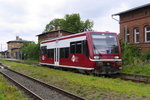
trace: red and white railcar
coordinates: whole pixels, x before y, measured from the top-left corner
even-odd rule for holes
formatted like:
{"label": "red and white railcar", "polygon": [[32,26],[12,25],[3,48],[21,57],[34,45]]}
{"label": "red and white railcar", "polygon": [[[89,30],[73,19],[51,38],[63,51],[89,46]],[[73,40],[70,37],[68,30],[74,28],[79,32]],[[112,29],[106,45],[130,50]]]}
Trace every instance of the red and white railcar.
{"label": "red and white railcar", "polygon": [[40,64],[45,65],[52,65],[58,67],[72,68],[84,71],[91,71],[97,74],[114,74],[119,72],[119,69],[121,69],[122,60],[120,46],[117,34],[116,33],[108,32],[82,32],[84,33],[80,33],[66,36],[50,40],[48,40],[41,42],[40,46],[41,50],[40,60]]}

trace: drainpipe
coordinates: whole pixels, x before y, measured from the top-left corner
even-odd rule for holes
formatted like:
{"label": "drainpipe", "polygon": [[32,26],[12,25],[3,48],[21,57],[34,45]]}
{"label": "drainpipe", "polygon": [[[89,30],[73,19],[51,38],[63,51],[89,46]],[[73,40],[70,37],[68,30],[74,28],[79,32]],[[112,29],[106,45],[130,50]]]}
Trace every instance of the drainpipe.
{"label": "drainpipe", "polygon": [[117,16],[113,14],[112,17],[112,19],[116,20],[119,24],[119,20],[113,17],[115,16]]}

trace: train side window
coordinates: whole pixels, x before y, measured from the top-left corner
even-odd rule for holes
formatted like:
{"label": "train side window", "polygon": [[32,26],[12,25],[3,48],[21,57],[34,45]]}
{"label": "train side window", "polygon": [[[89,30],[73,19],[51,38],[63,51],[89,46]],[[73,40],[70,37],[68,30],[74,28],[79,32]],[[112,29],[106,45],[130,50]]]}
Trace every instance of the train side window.
{"label": "train side window", "polygon": [[54,58],[54,49],[49,49],[47,50],[48,58]]}
{"label": "train side window", "polygon": [[54,49],[51,49],[51,58],[54,58]]}
{"label": "train side window", "polygon": [[65,51],[64,53],[64,48],[60,48],[60,58],[64,58],[64,55]]}
{"label": "train side window", "polygon": [[68,58],[69,56],[69,48],[65,48],[65,58]]}
{"label": "train side window", "polygon": [[89,52],[88,51],[88,45],[86,40],[84,40],[83,43],[83,54],[87,56],[88,56]]}
{"label": "train side window", "polygon": [[81,53],[87,56],[88,56],[88,48],[87,41],[85,40],[83,41],[71,42],[70,45],[70,53],[73,54],[77,53],[81,54]]}
{"label": "train side window", "polygon": [[68,58],[69,56],[69,48],[68,47],[66,48],[60,48],[60,58]]}
{"label": "train side window", "polygon": [[70,45],[70,53],[73,54],[76,52],[76,43],[75,42],[71,42]]}
{"label": "train side window", "polygon": [[78,42],[76,42],[76,53],[82,53],[82,42],[80,41]]}
{"label": "train side window", "polygon": [[40,50],[41,50],[41,54],[47,54],[47,47],[46,46],[42,46]]}
{"label": "train side window", "polygon": [[48,58],[50,58],[50,49],[47,50]]}

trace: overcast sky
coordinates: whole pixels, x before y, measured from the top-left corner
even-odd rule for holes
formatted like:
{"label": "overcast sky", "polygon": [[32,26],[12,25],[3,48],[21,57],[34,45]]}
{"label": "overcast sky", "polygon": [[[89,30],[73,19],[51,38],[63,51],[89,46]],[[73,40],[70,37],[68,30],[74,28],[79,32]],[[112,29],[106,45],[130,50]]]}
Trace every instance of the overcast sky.
{"label": "overcast sky", "polygon": [[150,0],[0,0],[0,52],[1,50],[6,50],[7,48],[6,42],[11,40],[15,40],[16,36],[20,36],[23,40],[37,41],[37,39],[36,35],[42,33],[45,27],[45,25],[49,23],[52,19],[57,18],[63,18],[66,14],[79,13],[81,17],[82,20],[91,19],[94,23],[94,27],[92,28],[96,31],[108,31],[115,32],[119,33],[119,23],[113,19],[112,20],[111,15],[116,13],[130,9],[139,6],[149,3],[150,3]]}

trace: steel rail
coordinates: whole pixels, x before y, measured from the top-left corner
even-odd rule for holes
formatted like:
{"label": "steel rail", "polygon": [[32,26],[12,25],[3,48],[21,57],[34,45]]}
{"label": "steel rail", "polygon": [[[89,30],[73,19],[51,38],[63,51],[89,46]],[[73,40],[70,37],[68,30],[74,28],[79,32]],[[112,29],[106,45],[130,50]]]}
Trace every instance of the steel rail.
{"label": "steel rail", "polygon": [[119,77],[124,80],[129,80],[137,82],[150,83],[150,75],[144,75],[130,74],[124,73],[120,73],[120,76]]}
{"label": "steel rail", "polygon": [[[5,66],[7,65],[4,66],[5,68],[6,69],[20,75],[34,81],[35,82],[39,83],[46,87],[56,91],[61,94],[66,96],[74,100],[85,100],[85,99],[74,94],[66,91],[57,87],[56,86],[45,83],[39,80],[28,76],[13,70],[8,68],[8,67]],[[12,81],[16,84],[20,86],[18,87],[21,87],[27,91],[27,92],[31,93],[36,100],[45,100],[39,96],[25,87],[16,81],[12,79],[12,78],[5,74],[1,72],[4,76]]]}
{"label": "steel rail", "polygon": [[25,91],[28,92],[28,96],[29,94],[33,96],[32,97],[36,100],[45,100],[43,99],[39,96],[24,86],[12,78],[6,74],[2,72],[0,72],[2,75],[12,82],[16,85],[21,88]]}

